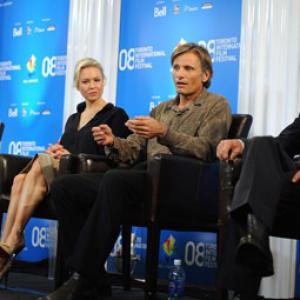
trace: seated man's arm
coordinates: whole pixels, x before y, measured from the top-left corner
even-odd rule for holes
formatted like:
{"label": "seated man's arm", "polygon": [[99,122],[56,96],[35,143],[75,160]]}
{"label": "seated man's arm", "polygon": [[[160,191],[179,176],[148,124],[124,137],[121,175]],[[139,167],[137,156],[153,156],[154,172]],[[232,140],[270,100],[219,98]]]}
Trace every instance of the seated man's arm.
{"label": "seated man's arm", "polygon": [[294,122],[289,125],[284,129],[283,129],[279,135],[276,139],[280,145],[283,150],[284,150],[292,159],[294,155],[300,154],[299,149],[300,151],[300,117],[297,117],[294,121]]}
{"label": "seated man's arm", "polygon": [[147,144],[146,139],[135,134],[130,134],[126,139],[114,136],[111,129],[108,125],[104,124],[93,128],[93,135],[96,142],[100,144],[105,146],[105,151],[106,155],[110,157],[113,161],[117,162],[122,162],[126,163],[131,164],[135,163],[140,158],[141,152],[144,152]]}
{"label": "seated man's arm", "polygon": [[168,147],[173,154],[192,156],[196,157],[205,161],[212,161],[215,157],[215,151],[218,143],[227,136],[231,121],[231,115],[228,102],[224,98],[220,98],[207,112],[204,118],[200,122],[197,116],[193,119],[190,120],[190,124],[187,123],[183,125],[188,129],[188,125],[194,126],[193,122],[198,122],[200,123],[193,135],[180,130],[176,130],[171,127],[169,127],[166,134],[158,139],[159,143]]}

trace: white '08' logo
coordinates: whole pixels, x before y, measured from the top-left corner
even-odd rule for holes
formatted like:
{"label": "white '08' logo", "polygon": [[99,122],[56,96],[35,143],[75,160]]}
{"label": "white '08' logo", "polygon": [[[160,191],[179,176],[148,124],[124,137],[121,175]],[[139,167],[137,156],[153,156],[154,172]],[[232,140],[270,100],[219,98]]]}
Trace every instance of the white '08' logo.
{"label": "white '08' logo", "polygon": [[129,70],[133,70],[134,69],[135,57],[135,52],[134,48],[127,49],[129,50],[123,49],[121,50],[119,56],[119,67],[120,71],[123,71],[127,69]]}
{"label": "white '08' logo", "polygon": [[49,57],[47,56],[43,59],[42,64],[42,73],[43,77],[54,76],[56,75],[55,71],[56,65],[56,56]]}
{"label": "white '08' logo", "polygon": [[9,144],[8,149],[8,153],[11,154],[18,155],[22,154],[22,145],[20,141],[18,142],[11,141]]}

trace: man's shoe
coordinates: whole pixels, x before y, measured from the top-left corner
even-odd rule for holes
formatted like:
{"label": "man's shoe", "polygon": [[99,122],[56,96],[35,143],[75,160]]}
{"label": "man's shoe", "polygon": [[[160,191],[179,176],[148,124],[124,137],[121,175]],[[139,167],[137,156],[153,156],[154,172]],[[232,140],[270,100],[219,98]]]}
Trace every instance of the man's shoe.
{"label": "man's shoe", "polygon": [[247,231],[245,236],[242,236],[238,245],[237,248],[236,258],[238,263],[243,265],[257,272],[258,276],[270,276],[274,274],[273,263],[273,259],[269,243],[269,237],[267,229],[264,224],[257,219],[253,214],[248,214],[247,219]]}
{"label": "man's shoe", "polygon": [[228,298],[228,300],[263,300],[264,298],[265,297],[261,296],[246,294],[241,294],[233,292],[234,293],[230,295],[229,293]]}
{"label": "man's shoe", "polygon": [[86,279],[82,278],[79,274],[75,273],[70,278],[70,279],[65,282],[62,286],[52,293],[46,296],[40,297],[35,300],[93,300],[97,299],[97,290],[95,286],[90,285]]}
{"label": "man's shoe", "polygon": [[102,284],[99,286],[97,286],[97,292],[99,297],[111,297],[112,295],[112,289],[110,284]]}

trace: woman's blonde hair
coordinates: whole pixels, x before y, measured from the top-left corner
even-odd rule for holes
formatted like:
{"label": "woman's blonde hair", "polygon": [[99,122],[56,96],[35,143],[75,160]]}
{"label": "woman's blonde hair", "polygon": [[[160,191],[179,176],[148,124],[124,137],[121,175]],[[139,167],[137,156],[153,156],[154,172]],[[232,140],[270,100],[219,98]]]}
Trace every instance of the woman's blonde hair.
{"label": "woman's blonde hair", "polygon": [[79,76],[82,69],[89,67],[93,67],[97,68],[100,72],[104,80],[105,78],[105,76],[102,65],[96,60],[92,58],[83,58],[77,62],[75,66],[73,82],[75,87],[78,89],[79,83]]}

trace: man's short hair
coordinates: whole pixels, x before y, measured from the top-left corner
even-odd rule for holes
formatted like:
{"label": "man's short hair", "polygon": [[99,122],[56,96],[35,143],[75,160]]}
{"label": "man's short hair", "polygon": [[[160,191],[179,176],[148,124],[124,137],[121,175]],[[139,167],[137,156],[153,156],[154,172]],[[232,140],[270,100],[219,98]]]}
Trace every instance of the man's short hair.
{"label": "man's short hair", "polygon": [[207,81],[202,83],[207,89],[211,84],[211,79],[213,75],[213,73],[212,62],[211,57],[207,49],[204,47],[195,43],[187,43],[178,46],[175,48],[171,56],[171,64],[173,65],[175,59],[179,56],[185,53],[191,52],[195,54],[199,59],[201,66],[202,70],[209,73],[209,77]]}

